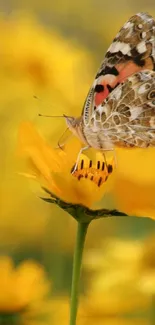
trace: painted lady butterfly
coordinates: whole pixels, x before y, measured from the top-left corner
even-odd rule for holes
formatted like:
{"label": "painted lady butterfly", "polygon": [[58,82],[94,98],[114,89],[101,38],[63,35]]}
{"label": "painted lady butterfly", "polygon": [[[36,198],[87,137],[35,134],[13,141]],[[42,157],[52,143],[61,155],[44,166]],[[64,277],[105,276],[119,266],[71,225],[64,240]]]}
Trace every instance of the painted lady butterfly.
{"label": "painted lady butterfly", "polygon": [[141,147],[145,148],[151,146],[155,146],[155,53],[155,21],[148,13],[138,13],[129,19],[117,34],[108,50],[87,96],[82,113],[81,117],[77,118],[65,116],[68,128],[88,146],[81,149],[82,151],[90,147],[102,150],[112,150],[116,147]]}

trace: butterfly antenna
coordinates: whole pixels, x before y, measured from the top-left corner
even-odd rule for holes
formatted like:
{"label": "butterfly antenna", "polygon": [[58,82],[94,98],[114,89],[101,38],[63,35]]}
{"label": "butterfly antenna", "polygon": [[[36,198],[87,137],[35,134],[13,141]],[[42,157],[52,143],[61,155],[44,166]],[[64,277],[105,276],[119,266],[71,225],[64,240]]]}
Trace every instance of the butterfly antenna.
{"label": "butterfly antenna", "polygon": [[[59,149],[63,150],[62,148],[64,145],[68,140],[69,139],[73,136],[73,134],[69,134],[71,135],[65,139],[65,140],[62,144],[60,143],[66,133],[69,129],[70,128],[66,128],[66,129],[63,133],[58,141],[57,145]],[[43,117],[52,118],[50,117],[59,118],[59,117],[63,118],[70,117],[64,114],[62,115],[46,115],[39,113],[38,115],[39,117]],[[35,94],[33,97],[33,98],[38,100],[41,101],[40,97],[39,99]]]}
{"label": "butterfly antenna", "polygon": [[58,118],[59,117],[64,118],[66,116],[64,115],[59,115],[61,116],[53,115],[48,115],[40,114],[39,112],[38,116],[41,117],[49,117],[47,118],[51,117],[49,118],[54,117]]}
{"label": "butterfly antenna", "polygon": [[[67,117],[65,114],[58,116],[47,115],[41,114],[39,112],[38,116],[41,117],[64,117],[62,118]],[[42,104],[42,100],[38,97],[35,95],[33,95],[33,98],[40,101]]]}

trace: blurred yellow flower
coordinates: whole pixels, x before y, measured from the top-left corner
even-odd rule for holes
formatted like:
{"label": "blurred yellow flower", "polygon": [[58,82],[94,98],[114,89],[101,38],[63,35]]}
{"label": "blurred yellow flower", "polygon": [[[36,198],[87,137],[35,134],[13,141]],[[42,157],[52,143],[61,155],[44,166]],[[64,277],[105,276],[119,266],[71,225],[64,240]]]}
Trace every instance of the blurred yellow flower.
{"label": "blurred yellow flower", "polygon": [[84,263],[85,266],[90,273],[90,279],[86,297],[86,303],[87,315],[92,314],[92,318],[99,314],[101,319],[108,315],[115,316],[127,313],[133,313],[140,309],[144,311],[148,309],[149,303],[148,297],[143,292],[139,290],[139,280],[141,276],[139,269],[143,255],[143,242],[136,240],[120,240],[113,238],[106,241],[101,246],[100,250],[91,250],[86,253]]}
{"label": "blurred yellow flower", "polygon": [[116,149],[117,161],[117,173],[115,173],[114,192],[114,196],[117,208],[131,215],[135,216],[139,216],[150,217],[155,218],[155,170],[154,166],[155,158],[155,149],[153,148],[141,149]]}
{"label": "blurred yellow flower", "polygon": [[65,151],[61,149],[52,149],[41,137],[37,132],[31,123],[27,122],[22,124],[19,131],[19,140],[18,151],[27,157],[31,166],[30,167],[31,171],[26,176],[36,179],[52,193],[60,198],[64,201],[69,203],[85,205],[83,206],[90,207],[101,199],[110,186],[109,177],[113,169],[113,161],[111,160],[107,166],[104,162],[103,156],[99,153],[96,154],[96,160],[95,165],[89,158],[84,155],[82,155],[76,171],[72,174],[72,171],[76,161],[81,144],[76,139],[73,143],[71,142],[66,146]]}
{"label": "blurred yellow flower", "polygon": [[[54,96],[58,99],[62,96],[64,104],[75,105],[75,97],[76,99],[76,107],[79,102],[81,96],[85,96],[85,92],[87,91],[89,75],[87,71],[83,69],[83,64],[87,62],[89,54],[85,51],[74,46],[55,31],[51,31],[40,24],[31,14],[17,13],[10,15],[8,19],[3,18],[1,17],[0,22],[1,30],[0,28],[1,44],[2,44],[0,52],[2,58],[1,63],[2,69],[1,73],[6,73],[5,77],[15,78],[22,83],[26,79],[31,87],[33,87],[33,91],[43,89],[50,90]],[[83,70],[84,83],[81,84],[81,72]],[[77,94],[77,83],[78,85],[78,97]],[[18,46],[13,45],[18,44]]]}
{"label": "blurred yellow flower", "polygon": [[[149,281],[149,272],[154,270],[154,258],[152,254],[154,251],[153,236],[146,241],[140,240],[119,240],[116,238],[112,238],[103,242],[100,248],[88,250],[85,255],[84,262],[85,274],[87,278],[87,289],[85,289],[85,295],[81,296],[78,317],[78,325],[85,325],[104,324],[115,325],[137,325],[148,324],[148,315],[150,312],[150,302],[147,289],[145,292],[146,287],[141,284],[145,284],[145,276],[147,272],[148,283]],[[69,306],[68,299],[59,297],[52,302],[53,323],[58,324],[67,325],[69,318]],[[154,289],[154,280],[152,283],[152,292]],[[133,317],[128,318],[129,315]],[[149,284],[148,288],[151,288]],[[152,279],[151,276],[150,284]]]}
{"label": "blurred yellow flower", "polygon": [[[0,19],[0,37],[1,41],[0,52],[1,63],[0,72],[0,84],[1,88],[0,105],[0,113],[1,117],[0,126],[0,133],[1,137],[0,146],[1,153],[0,166],[0,196],[1,216],[0,221],[1,243],[4,247],[4,242],[11,246],[18,243],[25,242],[28,244],[36,242],[41,245],[42,239],[45,234],[47,226],[47,219],[50,212],[47,206],[46,217],[42,203],[36,206],[35,196],[30,196],[29,190],[24,186],[23,179],[16,175],[17,170],[13,154],[17,137],[17,130],[20,122],[28,119],[35,120],[35,122],[51,142],[55,144],[60,133],[64,126],[62,119],[56,119],[52,125],[50,119],[46,119],[38,118],[38,113],[53,115],[57,110],[57,114],[70,114],[73,109],[76,116],[80,107],[82,108],[84,98],[89,88],[92,62],[91,55],[84,47],[78,46],[71,40],[67,39],[57,31],[46,26],[31,13],[13,11],[8,16],[1,12]],[[38,96],[40,100],[34,100],[33,95]],[[55,233],[52,226],[51,234]],[[55,211],[53,218],[58,214]]]}
{"label": "blurred yellow flower", "polygon": [[48,281],[46,278],[44,271],[41,266],[32,261],[26,261],[22,262],[16,269],[11,258],[5,256],[0,258],[0,318],[2,322],[6,320],[9,324],[13,323],[10,321],[14,320],[14,324],[18,323],[27,325],[34,324],[39,324],[40,317],[46,316],[48,309],[46,303],[47,300],[45,299],[49,293],[50,289]]}
{"label": "blurred yellow flower", "polygon": [[[143,293],[141,294],[145,294],[152,299],[155,295],[155,257],[154,253],[155,249],[155,238],[154,233],[146,239],[143,244],[143,252],[142,257],[140,262],[138,271],[139,275],[138,284],[139,290]],[[155,300],[154,303],[155,305]]]}
{"label": "blurred yellow flower", "polygon": [[[81,296],[80,299],[79,309],[77,319],[77,325],[95,325],[93,324],[102,325],[104,324],[109,325],[148,325],[145,319],[139,317],[128,319],[122,316],[117,315],[116,309],[117,311],[118,302],[113,300],[113,305],[110,305],[110,295],[109,298],[109,304],[104,304],[106,300],[103,295],[101,296],[95,296],[92,301],[89,300],[89,296]],[[65,295],[61,297],[57,297],[52,300],[51,308],[52,316],[52,325],[59,325],[57,324],[65,325],[69,325],[69,299]],[[127,301],[123,304],[125,305],[129,304],[129,301]],[[99,303],[99,308],[96,307]],[[112,313],[113,308],[114,312]],[[102,302],[102,307],[101,305]],[[116,307],[115,305],[116,302]]]}

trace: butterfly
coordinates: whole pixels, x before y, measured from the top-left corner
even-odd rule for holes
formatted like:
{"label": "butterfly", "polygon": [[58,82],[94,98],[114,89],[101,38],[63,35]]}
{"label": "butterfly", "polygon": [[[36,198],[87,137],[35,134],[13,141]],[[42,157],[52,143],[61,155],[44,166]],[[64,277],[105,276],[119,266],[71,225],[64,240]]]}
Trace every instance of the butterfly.
{"label": "butterfly", "polygon": [[68,127],[86,146],[82,148],[79,154],[90,147],[104,151],[110,151],[117,147],[125,147],[129,148],[136,147],[144,148],[149,147],[155,147],[155,21],[148,13],[138,13],[130,18],[124,25],[117,34],[105,55],[105,57],[97,73],[93,83],[89,91],[80,117],[78,118],[65,116]]}

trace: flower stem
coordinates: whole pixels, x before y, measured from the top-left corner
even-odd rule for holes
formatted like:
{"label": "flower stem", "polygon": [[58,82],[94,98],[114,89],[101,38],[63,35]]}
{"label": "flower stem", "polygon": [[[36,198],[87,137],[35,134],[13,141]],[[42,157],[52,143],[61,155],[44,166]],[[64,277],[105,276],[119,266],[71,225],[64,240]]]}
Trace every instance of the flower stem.
{"label": "flower stem", "polygon": [[76,325],[77,312],[78,308],[78,300],[79,290],[80,276],[81,270],[82,258],[85,240],[87,231],[89,224],[90,223],[82,223],[78,222],[78,225],[76,239],[74,254],[73,267],[72,281],[71,292],[70,314],[70,325]]}

